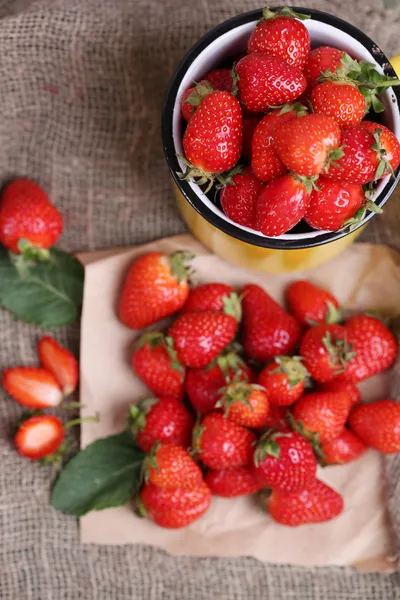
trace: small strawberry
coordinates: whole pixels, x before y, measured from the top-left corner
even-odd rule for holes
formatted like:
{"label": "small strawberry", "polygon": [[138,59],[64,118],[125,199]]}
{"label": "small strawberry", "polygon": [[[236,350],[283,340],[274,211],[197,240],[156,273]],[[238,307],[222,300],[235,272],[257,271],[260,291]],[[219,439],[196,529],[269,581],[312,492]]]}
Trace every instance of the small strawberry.
{"label": "small strawberry", "polygon": [[384,454],[390,454],[400,452],[400,404],[392,400],[387,399],[365,404],[360,404],[354,407],[350,414],[349,421],[349,425],[353,431],[357,434],[366,445]]}
{"label": "small strawberry", "polygon": [[302,326],[277,303],[260,287],[254,284],[248,284],[242,289],[243,327],[243,344],[246,355],[253,360],[260,362],[266,362],[279,355],[290,354],[299,342]]}
{"label": "small strawberry", "polygon": [[263,18],[259,21],[248,42],[248,53],[259,52],[280,57],[290,65],[303,69],[310,51],[310,36],[307,29],[299,19],[303,20],[310,18],[310,16],[294,12],[291,8],[285,7],[279,10],[273,12],[267,7],[263,9]]}
{"label": "small strawberry", "polygon": [[183,93],[181,103],[181,112],[183,117],[187,122],[190,120],[196,109],[200,104],[204,97],[213,91],[213,89],[207,81],[203,80],[200,83],[188,89]]}
{"label": "small strawberry", "polygon": [[342,66],[342,59],[345,54],[345,52],[329,46],[322,46],[312,50],[308,56],[304,68],[304,75],[307,81],[307,90],[311,93],[314,88],[319,84],[319,80],[322,74],[328,70],[333,73],[335,73],[336,68]]}
{"label": "small strawberry", "polygon": [[211,311],[204,312],[181,314],[172,325],[169,329],[168,335],[173,341],[179,361],[189,367],[196,368],[202,368],[211,363],[234,338],[237,330],[237,323],[234,317],[221,312]]}
{"label": "small strawberry", "polygon": [[271,403],[270,407],[270,411],[265,424],[266,428],[271,429],[278,430],[282,432],[290,431],[287,418],[288,420],[289,409],[285,406],[278,406]]}
{"label": "small strawberry", "polygon": [[350,430],[345,428],[339,436],[333,440],[321,444],[321,456],[319,457],[319,461],[322,466],[341,464],[346,464],[355,460],[365,453],[367,447],[361,440],[361,439]]}
{"label": "small strawberry", "polygon": [[307,524],[324,522],[332,520],[340,514],[343,510],[344,505],[342,496],[325,484],[317,479],[315,479],[310,488],[295,492],[289,493],[273,490],[269,498],[265,501],[265,505],[271,517],[277,522],[286,526],[295,527]]}
{"label": "small strawberry", "polygon": [[383,125],[368,121],[361,121],[360,126],[379,138],[379,142],[376,142],[379,149],[381,164],[385,165],[384,173],[394,172],[398,167],[400,163],[400,142],[391,130]]}
{"label": "small strawberry", "polygon": [[289,406],[298,400],[303,394],[308,374],[307,371],[299,359],[299,357],[277,356],[274,361],[265,367],[261,372],[258,379],[258,383],[265,388],[270,404],[277,406]]}
{"label": "small strawberry", "polygon": [[175,489],[180,488],[184,490],[192,490],[202,485],[203,478],[202,472],[200,468],[186,451],[181,446],[171,443],[162,443],[158,442],[147,455],[143,464],[146,482],[167,489]]}
{"label": "small strawberry", "polygon": [[264,426],[269,412],[269,403],[268,396],[265,390],[258,385],[241,382],[237,383],[235,382],[228,385],[224,391],[222,398],[217,402],[217,407],[222,407],[227,418],[233,422],[246,427],[255,428],[260,428]]}
{"label": "small strawberry", "polygon": [[279,157],[288,169],[299,175],[308,177],[318,175],[327,168],[328,163],[342,155],[342,151],[338,149],[341,141],[341,135],[339,125],[331,118],[322,114],[310,114],[297,119],[286,120],[275,129],[275,149]]}
{"label": "small strawberry", "polygon": [[258,197],[256,203],[256,229],[260,230],[264,235],[271,237],[276,237],[292,229],[306,214],[310,201],[310,194],[311,188],[305,178],[301,178],[293,174],[287,174],[273,180],[264,187]]}
{"label": "small strawberry", "polygon": [[53,415],[37,415],[26,419],[18,429],[14,440],[19,454],[32,460],[37,460],[44,459],[52,455],[59,450],[65,439],[65,431],[62,423],[60,419]]}
{"label": "small strawberry", "polygon": [[293,314],[298,321],[305,325],[313,325],[327,323],[335,323],[340,321],[340,317],[339,304],[336,298],[328,291],[305,280],[298,280],[289,285],[286,289],[286,297],[290,312]]}
{"label": "small strawberry", "polygon": [[62,390],[64,396],[71,394],[75,391],[78,383],[79,371],[78,362],[72,353],[58,343],[55,339],[50,336],[45,336],[38,342],[38,352],[41,365],[53,374]]}
{"label": "small strawberry", "polygon": [[346,377],[354,382],[358,382],[388,369],[392,366],[397,355],[398,347],[395,337],[382,321],[374,317],[361,314],[352,317],[345,322],[345,329],[348,341],[352,346],[356,354],[348,364],[346,368]]}
{"label": "small strawberry", "polygon": [[63,230],[63,222],[62,215],[50,201],[46,193],[35,183],[27,179],[19,178],[8,184],[3,191],[0,203],[0,243],[8,249],[17,254],[23,253],[33,257],[48,258],[48,253],[44,252],[56,243]]}
{"label": "small strawberry", "polygon": [[180,310],[188,298],[189,292],[188,278],[189,274],[186,264],[189,257],[188,253],[182,252],[176,252],[169,256],[158,252],[151,252],[142,256],[133,263],[129,270],[124,283],[119,304],[119,317],[123,324],[132,329],[141,329],[163,318],[171,315]]}
{"label": "small strawberry", "polygon": [[132,367],[136,374],[156,396],[161,395],[165,395],[179,399],[183,399],[184,389],[185,367],[178,361],[172,346],[168,344],[168,340],[161,332],[152,332],[141,337],[136,345],[136,348],[132,356]]}
{"label": "small strawberry", "polygon": [[344,427],[350,411],[350,400],[347,393],[321,392],[316,392],[303,396],[295,405],[293,409],[294,426],[310,440],[323,443],[330,441],[338,437],[341,433]]}
{"label": "small strawberry", "polygon": [[2,384],[7,393],[23,406],[34,409],[51,408],[58,406],[61,402],[63,398],[63,394],[56,379],[52,373],[46,369],[42,368],[26,367],[16,367],[7,369],[3,371],[2,380]]}
{"label": "small strawberry", "polygon": [[322,392],[334,392],[347,393],[350,399],[352,405],[358,404],[361,400],[361,394],[359,390],[355,384],[350,381],[346,380],[346,375],[342,376],[340,375],[332,380],[318,385],[315,391]]}
{"label": "small strawberry", "polygon": [[324,382],[329,381],[347,370],[347,366],[350,360],[354,357],[354,353],[357,349],[353,347],[344,327],[336,324],[320,324],[307,330],[303,336],[300,346],[300,354],[304,360],[304,365],[315,380],[319,382]]}
{"label": "small strawberry", "polygon": [[158,525],[165,528],[174,529],[185,527],[189,525],[198,519],[206,512],[210,505],[211,499],[211,492],[207,485],[203,482],[198,488],[190,490],[176,489],[167,489],[158,487],[150,483],[144,485],[140,493],[137,503],[137,509],[140,515],[148,518]]}
{"label": "small strawberry", "polygon": [[299,97],[306,88],[306,81],[300,69],[289,65],[282,58],[275,56],[269,56],[263,53],[255,52],[244,57],[236,64],[236,70],[238,77],[238,88],[240,100],[249,112],[263,112],[272,107],[290,102]]}
{"label": "small strawberry", "polygon": [[227,419],[218,412],[214,412],[205,416],[201,422],[201,424],[196,426],[193,433],[193,447],[202,462],[211,469],[221,469],[237,467],[246,465],[250,463],[253,451],[253,445],[256,439],[255,434],[249,430]]}
{"label": "small strawberry", "polygon": [[267,434],[261,438],[254,453],[254,459],[253,472],[259,481],[265,486],[284,492],[293,492],[306,488],[311,485],[316,476],[317,462],[311,444],[296,432],[277,432]]}
{"label": "small strawberry", "polygon": [[214,90],[233,92],[234,85],[232,74],[232,69],[224,68],[216,68],[218,69],[213,69],[204,75],[204,79],[209,83]]}
{"label": "small strawberry", "polygon": [[205,283],[191,289],[189,295],[188,299],[181,312],[186,313],[213,311],[220,311],[233,316],[239,321],[241,320],[241,305],[238,297],[231,286],[221,283]]}
{"label": "small strawberry", "polygon": [[251,115],[243,118],[243,133],[242,156],[243,160],[247,165],[251,164],[252,158],[252,141],[255,129],[263,117],[263,115]]}
{"label": "small strawberry", "polygon": [[263,487],[253,474],[249,468],[243,466],[239,467],[226,469],[213,469],[209,470],[205,478],[205,482],[209,487],[213,495],[229,498],[248,495],[252,495],[259,491]]}
{"label": "small strawberry", "polygon": [[253,173],[250,167],[245,167],[242,173],[236,174],[232,179],[232,183],[228,184],[222,188],[220,195],[220,202],[225,215],[233,221],[244,226],[254,228],[256,216],[256,204],[257,198],[262,188],[262,183]]}
{"label": "small strawberry", "polygon": [[354,126],[360,123],[366,112],[366,101],[360,90],[354,85],[350,83],[326,81],[315,87],[311,94],[310,99],[311,105],[314,113],[324,114],[331,118],[342,127]]}
{"label": "small strawberry", "polygon": [[169,442],[180,445],[185,448],[189,446],[190,442],[193,424],[193,418],[182,404],[174,398],[168,397],[160,397],[142,401],[137,405],[132,405],[130,408],[131,428],[136,438],[136,442],[144,452],[149,452],[156,442]]}

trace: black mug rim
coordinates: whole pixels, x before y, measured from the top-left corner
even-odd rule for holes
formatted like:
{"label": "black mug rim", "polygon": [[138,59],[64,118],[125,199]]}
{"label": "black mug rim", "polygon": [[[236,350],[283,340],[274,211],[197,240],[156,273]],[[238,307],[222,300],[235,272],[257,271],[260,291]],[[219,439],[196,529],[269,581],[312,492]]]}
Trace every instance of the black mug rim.
{"label": "black mug rim", "polygon": [[[239,26],[259,19],[262,15],[262,8],[237,15],[223,22],[210,30],[191,47],[179,64],[169,84],[165,97],[162,114],[162,138],[165,156],[175,183],[185,198],[194,209],[212,225],[226,234],[248,244],[275,249],[303,249],[322,245],[339,239],[348,235],[366,224],[376,213],[370,212],[352,232],[348,231],[330,232],[318,235],[314,238],[286,240],[266,237],[244,230],[224,219],[207,207],[186,181],[182,181],[177,174],[181,169],[176,156],[173,135],[173,112],[177,93],[182,80],[188,68],[199,55],[209,44],[222,35]],[[396,78],[396,73],[390,64],[389,60],[371,38],[351,24],[335,16],[323,11],[301,7],[290,7],[295,11],[310,15],[310,17],[340,29],[361,43],[374,57],[376,61],[384,70],[385,74]],[[387,201],[397,186],[400,167],[395,171],[395,177],[391,177],[376,200],[376,204],[381,208]],[[394,86],[392,89],[400,105],[400,90]],[[270,10],[278,10],[277,6]]]}

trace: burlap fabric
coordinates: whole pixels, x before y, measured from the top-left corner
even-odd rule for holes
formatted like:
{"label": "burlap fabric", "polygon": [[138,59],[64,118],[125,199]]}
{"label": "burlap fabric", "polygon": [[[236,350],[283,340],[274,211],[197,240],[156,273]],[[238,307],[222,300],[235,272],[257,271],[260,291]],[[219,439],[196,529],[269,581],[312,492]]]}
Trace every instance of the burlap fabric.
{"label": "burlap fabric", "polygon": [[[61,245],[70,251],[97,249],[138,243],[184,231],[184,225],[176,213],[160,140],[160,109],[166,84],[183,52],[208,28],[236,13],[256,7],[260,3],[250,0],[92,0],[12,0],[0,3],[0,172],[2,180],[18,174],[38,179],[64,214],[66,226]],[[173,558],[154,548],[142,546],[112,547],[80,546],[77,520],[58,514],[48,507],[50,472],[18,458],[10,444],[11,430],[21,412],[14,403],[2,396],[0,406],[0,600],[161,600],[260,599],[341,600],[394,600],[400,597],[400,575],[361,575],[350,570],[325,568],[312,570],[264,565],[252,559],[209,559]],[[389,11],[379,2],[368,5],[362,0],[316,0],[306,4],[338,14],[367,31],[389,54],[399,50],[400,5]],[[0,369],[11,365],[36,363],[35,344],[41,331],[13,320],[7,313],[1,312]],[[364,234],[365,240],[390,244],[400,250],[400,204],[393,198],[383,218],[377,218]],[[390,485],[389,493],[394,525],[400,538],[400,458],[387,460]],[[59,333],[61,340],[78,352],[79,329],[78,325]]]}

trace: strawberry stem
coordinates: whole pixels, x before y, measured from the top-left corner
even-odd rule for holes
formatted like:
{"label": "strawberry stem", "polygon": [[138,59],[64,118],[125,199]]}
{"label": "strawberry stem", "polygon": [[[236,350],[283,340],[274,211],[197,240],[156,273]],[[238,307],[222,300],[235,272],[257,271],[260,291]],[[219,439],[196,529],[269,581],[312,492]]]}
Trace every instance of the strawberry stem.
{"label": "strawberry stem", "polygon": [[206,80],[196,85],[196,89],[192,91],[189,95],[184,101],[183,103],[189,104],[195,108],[197,108],[206,96],[214,91],[210,83]]}
{"label": "strawberry stem", "polygon": [[265,7],[262,11],[263,15],[261,19],[257,22],[260,24],[270,19],[280,16],[284,16],[294,18],[301,20],[306,20],[311,18],[311,16],[306,14],[294,12],[292,8],[285,6],[275,11],[271,11],[269,7]]}

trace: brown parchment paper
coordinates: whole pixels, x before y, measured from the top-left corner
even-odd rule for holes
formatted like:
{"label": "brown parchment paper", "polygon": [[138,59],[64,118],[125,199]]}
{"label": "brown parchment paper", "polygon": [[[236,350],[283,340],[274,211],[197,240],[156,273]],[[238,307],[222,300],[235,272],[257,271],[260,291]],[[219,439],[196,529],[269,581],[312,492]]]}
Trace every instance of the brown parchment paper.
{"label": "brown parchment paper", "polygon": [[[130,366],[131,348],[138,333],[125,328],[117,319],[115,309],[122,280],[133,258],[156,248],[169,253],[177,249],[186,249],[195,253],[194,265],[198,282],[222,281],[238,287],[249,282],[259,283],[277,300],[283,302],[283,292],[288,282],[304,277],[331,290],[348,311],[371,309],[396,314],[400,295],[400,256],[385,246],[355,244],[334,260],[305,273],[278,275],[259,274],[232,266],[210,253],[189,235],[183,235],[132,248],[80,255],[86,269],[81,344],[81,402],[85,406],[84,413],[98,412],[101,418],[100,423],[82,423],[81,444],[83,448],[95,439],[118,432],[123,428],[129,404],[149,395],[148,390],[135,376]],[[231,499],[214,498],[210,509],[204,517],[187,528],[175,531],[165,530],[135,516],[129,506],[89,513],[80,520],[81,541],[87,543],[110,544],[144,543],[158,546],[174,555],[229,556],[251,556],[265,562],[293,564],[306,566],[329,565],[352,565],[363,571],[394,571],[393,543],[385,499],[385,482],[381,456],[370,450],[364,457],[346,466],[335,466],[319,470],[319,477],[344,495],[345,512],[332,522],[292,529],[276,524],[249,498]],[[364,399],[377,399],[387,396],[390,373],[363,382],[362,390]]]}

